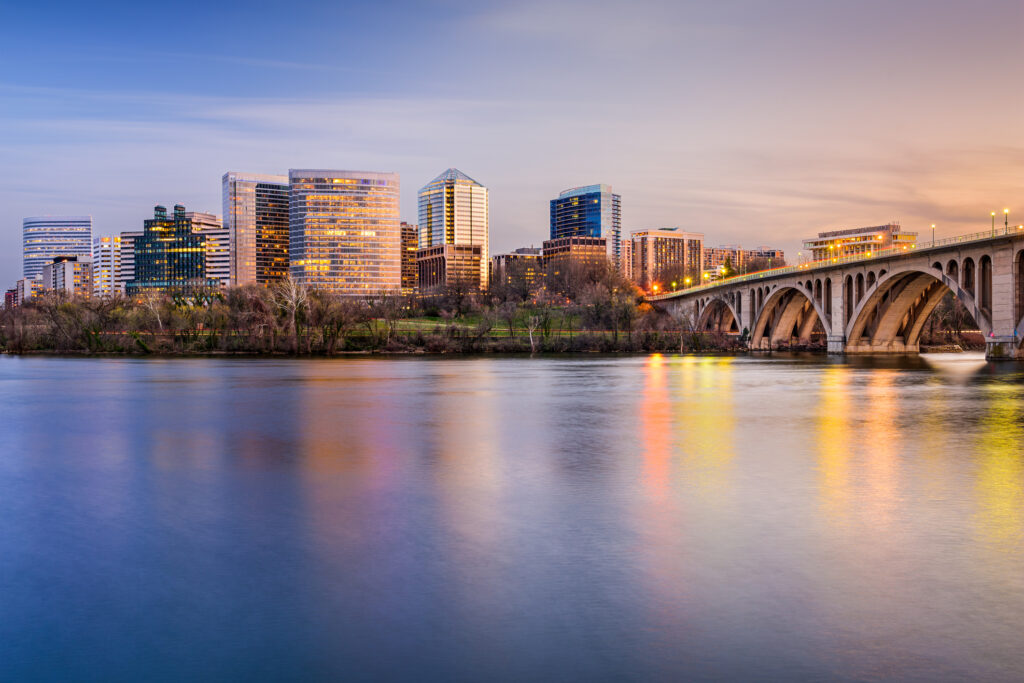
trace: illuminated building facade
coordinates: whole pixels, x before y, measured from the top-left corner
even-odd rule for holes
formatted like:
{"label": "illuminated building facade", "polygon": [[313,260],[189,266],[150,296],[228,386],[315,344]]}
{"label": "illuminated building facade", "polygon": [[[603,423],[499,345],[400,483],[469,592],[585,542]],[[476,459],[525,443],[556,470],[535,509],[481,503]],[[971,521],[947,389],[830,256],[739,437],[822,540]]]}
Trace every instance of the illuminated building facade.
{"label": "illuminated building facade", "polygon": [[401,234],[399,216],[399,175],[394,173],[318,170],[290,170],[290,279],[302,285],[321,288],[343,295],[368,295],[401,291]]}
{"label": "illuminated building facade", "polygon": [[[444,245],[479,247],[480,257],[477,288],[486,288],[488,281],[489,259],[489,198],[487,188],[457,169],[449,168],[423,187],[418,195],[419,231],[419,246],[421,251]],[[454,251],[450,250],[443,253],[460,254],[459,258],[463,260],[463,250]],[[461,270],[464,264],[460,263],[448,270]],[[423,261],[422,253],[417,260]]]}
{"label": "illuminated building facade", "polygon": [[864,255],[893,247],[911,247],[916,244],[917,233],[902,232],[899,223],[890,223],[886,225],[822,232],[817,237],[803,241],[804,250],[809,251],[815,261],[820,260]]}
{"label": "illuminated building facade", "polygon": [[483,249],[480,245],[461,245],[443,244],[418,251],[417,265],[418,269],[418,285],[420,293],[436,293],[455,288],[462,288],[466,290],[478,290],[480,286],[479,276],[482,267]]}
{"label": "illuminated building facade", "polygon": [[607,252],[607,240],[602,237],[572,236],[544,241],[542,250],[543,256],[543,265],[546,272],[555,276],[561,274],[566,268],[577,267],[584,269],[606,267],[609,263]]}
{"label": "illuminated building facade", "polygon": [[620,272],[625,279],[633,281],[633,273],[632,269],[633,263],[633,245],[631,239],[622,239],[620,246],[621,251],[620,260]]}
{"label": "illuminated building facade", "polygon": [[417,290],[418,284],[418,268],[417,263],[418,241],[418,226],[404,221],[400,223],[401,235],[401,294],[410,294]]}
{"label": "illuminated building facade", "polygon": [[676,282],[676,289],[685,286],[686,278],[690,278],[690,284],[697,284],[704,266],[703,234],[682,231],[677,228],[664,228],[638,231],[631,234],[632,245],[633,273],[634,282],[651,292],[656,285],[662,289],[671,287],[672,282]]}
{"label": "illuminated building facade", "polygon": [[717,271],[728,264],[734,272],[740,272],[744,266],[745,260],[745,252],[740,245],[726,245],[728,246],[709,247],[705,247],[703,251],[703,270],[712,271]]}
{"label": "illuminated building facade", "polygon": [[205,238],[206,278],[217,281],[219,287],[226,288],[231,282],[231,250],[230,231],[222,226],[220,217],[214,214],[199,212],[186,212],[186,218],[190,221],[193,231],[202,233]]}
{"label": "illuminated building facade", "polygon": [[509,285],[514,284],[519,280],[530,288],[539,283],[543,275],[543,258],[540,248],[529,247],[517,249],[510,253],[491,256],[490,275],[490,282],[492,286],[499,284]]}
{"label": "illuminated building facade", "polygon": [[93,268],[93,296],[99,298],[110,298],[120,293],[118,286],[120,267],[120,244],[121,240],[120,236],[103,236],[93,238],[92,258]]}
{"label": "illuminated building facade", "polygon": [[90,257],[68,256],[58,256],[44,266],[41,275],[42,287],[43,291],[61,291],[73,296],[91,297],[93,291],[92,262]]}
{"label": "illuminated building facade", "polygon": [[155,206],[154,218],[144,221],[143,235],[134,240],[134,278],[126,284],[126,294],[133,295],[146,291],[191,293],[205,289],[217,287],[219,282],[206,276],[206,238],[204,234],[193,230],[191,221],[186,215],[185,206],[175,205],[173,215],[168,216],[165,206]]}
{"label": "illuminated building facade", "polygon": [[55,256],[75,256],[90,257],[92,250],[92,223],[91,216],[37,216],[23,218],[23,277],[30,279],[40,275],[44,266],[51,262]]}
{"label": "illuminated building facade", "polygon": [[287,176],[227,172],[222,179],[222,193],[224,228],[228,230],[231,244],[230,285],[260,284],[268,285],[285,279],[289,273],[289,180]]}
{"label": "illuminated building facade", "polygon": [[584,237],[605,238],[607,247],[607,256],[617,269],[621,269],[621,196],[612,192],[611,185],[598,184],[568,189],[560,193],[559,197],[550,201],[550,240],[579,236]]}
{"label": "illuminated building facade", "polygon": [[39,294],[43,291],[43,280],[42,271],[40,274],[32,278],[23,278],[16,281],[15,290],[16,305],[22,305],[29,299]]}
{"label": "illuminated building facade", "polygon": [[5,291],[4,300],[4,309],[10,309],[15,307],[18,305],[17,298],[17,288],[13,288]]}
{"label": "illuminated building facade", "polygon": [[143,235],[143,231],[124,231],[119,234],[120,240],[118,249],[119,253],[118,260],[118,270],[116,278],[116,287],[118,292],[123,295],[127,290],[127,283],[134,280],[135,272],[135,241]]}

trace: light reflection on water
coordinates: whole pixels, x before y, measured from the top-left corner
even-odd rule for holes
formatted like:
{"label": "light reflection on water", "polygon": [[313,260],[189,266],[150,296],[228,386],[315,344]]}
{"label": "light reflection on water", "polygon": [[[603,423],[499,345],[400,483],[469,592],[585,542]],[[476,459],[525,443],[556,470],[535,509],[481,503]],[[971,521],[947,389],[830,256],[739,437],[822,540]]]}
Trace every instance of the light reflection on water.
{"label": "light reflection on water", "polygon": [[912,359],[734,358],[657,356],[617,358],[346,359],[334,361],[0,359],[0,666],[4,679],[121,678],[531,678],[676,680],[680,678],[1019,679],[1024,673],[1019,634],[1024,608],[1024,373],[968,355]]}

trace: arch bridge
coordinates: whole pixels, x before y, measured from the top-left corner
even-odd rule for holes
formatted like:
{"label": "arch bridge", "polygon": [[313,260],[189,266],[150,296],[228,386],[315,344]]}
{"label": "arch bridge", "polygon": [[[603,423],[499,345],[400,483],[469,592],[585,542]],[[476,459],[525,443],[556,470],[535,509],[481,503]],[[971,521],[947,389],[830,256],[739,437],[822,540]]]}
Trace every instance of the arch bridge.
{"label": "arch bridge", "polygon": [[986,357],[994,359],[1024,359],[1024,228],[1011,227],[874,253],[764,271],[647,298],[653,304],[687,320],[701,331],[746,332],[750,349],[767,351],[818,342],[826,345],[829,353],[917,353],[926,321],[947,292],[952,292],[973,316],[986,340]]}

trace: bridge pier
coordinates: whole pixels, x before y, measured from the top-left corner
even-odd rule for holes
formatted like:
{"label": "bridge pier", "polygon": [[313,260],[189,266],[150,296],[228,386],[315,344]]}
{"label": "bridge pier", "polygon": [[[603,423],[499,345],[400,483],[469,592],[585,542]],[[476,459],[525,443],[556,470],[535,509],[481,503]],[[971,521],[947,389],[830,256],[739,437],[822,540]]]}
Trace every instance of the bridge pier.
{"label": "bridge pier", "polygon": [[1007,335],[990,337],[986,339],[986,351],[985,355],[987,360],[1024,360],[1024,353],[1019,346],[1019,339],[1015,336],[1008,336]]}
{"label": "bridge pier", "polygon": [[841,355],[845,353],[846,344],[845,339],[842,335],[829,335],[827,339],[827,353],[831,355]]}

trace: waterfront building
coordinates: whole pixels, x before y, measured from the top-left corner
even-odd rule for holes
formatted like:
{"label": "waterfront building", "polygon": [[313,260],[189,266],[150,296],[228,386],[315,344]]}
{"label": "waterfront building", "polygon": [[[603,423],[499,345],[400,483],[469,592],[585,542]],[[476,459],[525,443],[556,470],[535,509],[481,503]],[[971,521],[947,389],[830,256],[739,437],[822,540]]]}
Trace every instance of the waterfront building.
{"label": "waterfront building", "polygon": [[671,287],[674,281],[677,289],[686,286],[686,278],[690,279],[689,284],[696,284],[704,267],[703,234],[682,231],[678,228],[663,228],[637,231],[632,233],[633,280],[643,288],[653,292],[655,287],[663,289]]}
{"label": "waterfront building", "polygon": [[418,268],[417,263],[418,241],[418,231],[419,226],[402,221],[400,224],[401,236],[401,294],[412,294],[418,288]]}
{"label": "waterfront building", "polygon": [[231,249],[229,282],[233,286],[252,284],[268,285],[284,280],[289,273],[289,176],[228,172],[222,177],[223,227],[228,230]]}
{"label": "waterfront building", "polygon": [[398,293],[401,288],[401,236],[399,214],[399,177],[397,173],[294,169],[289,171],[290,189],[289,209],[290,219],[290,278],[300,285],[323,288],[342,295],[373,295],[387,292]]}
{"label": "waterfront building", "polygon": [[598,268],[608,266],[609,262],[607,255],[607,240],[602,237],[572,236],[544,241],[542,247],[544,269],[549,275],[556,276],[564,272],[567,268],[576,267],[581,269]]}
{"label": "waterfront building", "polygon": [[118,270],[116,278],[116,290],[123,295],[127,292],[127,283],[134,279],[135,271],[135,241],[143,235],[143,231],[124,231],[119,234],[118,263]]}
{"label": "waterfront building", "polygon": [[583,237],[602,238],[606,240],[608,258],[616,268],[621,270],[621,240],[621,196],[613,193],[610,185],[598,184],[568,189],[560,193],[556,199],[550,200],[550,240],[556,240],[568,237]]}
{"label": "waterfront building", "polygon": [[620,273],[626,280],[633,281],[632,260],[633,248],[632,239],[622,239],[620,247],[621,251],[620,258]]}
{"label": "waterfront building", "polygon": [[520,282],[530,288],[539,283],[543,275],[543,258],[541,248],[528,247],[518,249],[506,254],[499,254],[491,257],[490,274],[490,285],[501,284],[508,285],[515,284]]}
{"label": "waterfront building", "polygon": [[743,251],[743,262],[746,270],[749,271],[753,268],[759,270],[786,265],[784,250],[763,246]]}
{"label": "waterfront building", "polygon": [[205,238],[206,277],[219,283],[218,287],[225,288],[231,284],[231,260],[230,231],[222,226],[221,218],[217,215],[203,212],[186,212],[185,216],[191,222],[192,230],[203,234]]}
{"label": "waterfront building", "polygon": [[43,290],[42,271],[40,274],[32,278],[23,278],[16,281],[15,290],[15,299],[18,306],[22,305],[29,299],[40,294]]}
{"label": "waterfront building", "polygon": [[100,236],[93,239],[92,257],[93,269],[93,297],[110,299],[120,293],[119,288],[120,260],[121,253],[120,246],[121,238],[118,234],[114,236]]}
{"label": "waterfront building", "polygon": [[154,209],[154,218],[145,220],[143,234],[134,240],[134,278],[126,284],[126,294],[133,295],[146,291],[190,293],[219,286],[219,281],[207,278],[206,265],[206,236],[200,231],[194,230],[183,205],[174,205],[173,215],[169,216],[165,207],[157,205]]}
{"label": "waterfront building", "polygon": [[911,247],[916,243],[917,233],[903,232],[897,222],[884,225],[822,232],[815,238],[804,240],[803,247],[812,254],[812,260],[820,260],[864,255],[893,247]]}
{"label": "waterfront building", "polygon": [[90,297],[93,292],[93,265],[91,257],[79,256],[59,256],[53,258],[51,262],[44,266],[41,274],[42,290],[65,292],[72,296]]}
{"label": "waterfront building", "polygon": [[740,245],[724,245],[716,247],[705,247],[703,250],[703,269],[707,271],[720,271],[728,264],[734,272],[741,272],[744,265],[744,259],[745,253]]}
{"label": "waterfront building", "polygon": [[92,216],[36,216],[23,218],[23,277],[33,278],[39,275],[46,264],[51,263],[55,256],[91,256],[92,246]]}
{"label": "waterfront building", "polygon": [[465,245],[444,244],[418,250],[417,264],[419,293],[438,293],[451,289],[478,290],[480,286],[479,280],[483,258],[483,247],[478,245]]}
{"label": "waterfront building", "polygon": [[[456,168],[448,168],[418,191],[419,245],[421,252],[444,245],[463,247],[479,247],[479,271],[476,276],[477,288],[486,288],[488,281],[489,259],[489,198],[487,188]],[[438,254],[444,255],[451,254],[461,262],[446,268],[447,272],[461,272],[473,250],[460,249],[433,251],[418,256],[418,261],[437,258]]]}

